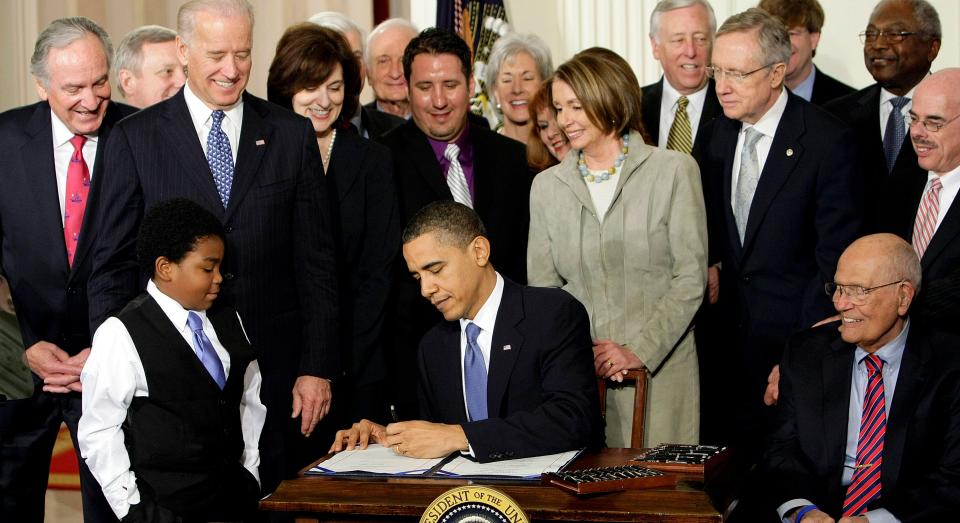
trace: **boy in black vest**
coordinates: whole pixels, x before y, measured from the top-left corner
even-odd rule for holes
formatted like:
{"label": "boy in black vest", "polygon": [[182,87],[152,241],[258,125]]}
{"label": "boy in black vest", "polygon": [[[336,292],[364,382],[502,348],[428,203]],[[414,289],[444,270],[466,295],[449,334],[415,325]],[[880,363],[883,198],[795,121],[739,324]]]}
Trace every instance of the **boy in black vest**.
{"label": "boy in black vest", "polygon": [[266,411],[259,398],[261,379],[259,367],[236,311],[214,303],[222,281],[219,269],[224,253],[223,226],[217,218],[190,200],[176,199],[156,205],[143,220],[136,248],[141,267],[151,278],[144,293],[129,303],[117,316],[107,319],[94,335],[91,354],[82,373],[83,409],[78,432],[79,449],[116,515],[125,522],[238,521],[252,516],[259,497],[258,442]]}

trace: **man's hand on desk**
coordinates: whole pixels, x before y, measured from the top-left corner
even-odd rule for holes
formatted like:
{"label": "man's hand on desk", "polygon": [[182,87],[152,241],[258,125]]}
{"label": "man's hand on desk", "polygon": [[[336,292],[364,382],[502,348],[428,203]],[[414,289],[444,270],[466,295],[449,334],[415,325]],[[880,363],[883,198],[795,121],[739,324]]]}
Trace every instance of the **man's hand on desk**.
{"label": "man's hand on desk", "polygon": [[445,456],[455,451],[465,451],[469,448],[467,439],[461,426],[435,423],[423,421],[406,421],[404,422],[392,423],[386,427],[387,438],[385,444],[391,446],[398,454],[418,458],[433,458]]}
{"label": "man's hand on desk", "polygon": [[350,429],[341,430],[336,433],[334,442],[328,452],[338,452],[342,450],[353,450],[358,444],[361,450],[366,449],[370,442],[377,443],[386,445],[386,427],[368,420],[364,419],[359,422],[354,424]]}

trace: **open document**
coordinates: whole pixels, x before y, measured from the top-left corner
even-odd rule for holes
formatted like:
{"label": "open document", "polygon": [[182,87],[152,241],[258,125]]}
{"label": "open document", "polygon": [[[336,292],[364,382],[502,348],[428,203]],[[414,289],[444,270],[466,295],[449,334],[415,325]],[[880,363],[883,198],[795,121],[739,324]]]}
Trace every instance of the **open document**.
{"label": "open document", "polygon": [[479,463],[459,455],[443,465],[438,472],[439,476],[456,477],[474,477],[516,479],[539,479],[541,474],[559,471],[574,459],[581,451],[576,450],[557,454],[483,463]]}
{"label": "open document", "polygon": [[394,475],[423,475],[441,463],[444,458],[424,459],[413,458],[399,455],[390,448],[379,444],[370,444],[366,450],[348,450],[339,452],[309,470],[307,474],[371,474]]}

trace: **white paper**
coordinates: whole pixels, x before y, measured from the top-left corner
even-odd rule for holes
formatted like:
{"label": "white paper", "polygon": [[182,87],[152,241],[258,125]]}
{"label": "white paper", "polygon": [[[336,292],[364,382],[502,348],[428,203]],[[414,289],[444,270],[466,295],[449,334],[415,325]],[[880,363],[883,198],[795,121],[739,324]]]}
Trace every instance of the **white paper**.
{"label": "white paper", "polygon": [[351,472],[398,475],[419,475],[429,470],[441,462],[443,458],[425,459],[412,458],[398,455],[392,448],[377,444],[370,444],[366,450],[350,450],[342,451],[312,468],[308,473],[317,474],[325,474]]}
{"label": "white paper", "polygon": [[574,458],[580,452],[577,450],[562,453],[542,456],[498,461],[487,463],[478,463],[460,456],[443,466],[440,470],[440,475],[457,476],[491,476],[517,478],[525,478],[538,477],[544,473],[555,472],[559,470]]}

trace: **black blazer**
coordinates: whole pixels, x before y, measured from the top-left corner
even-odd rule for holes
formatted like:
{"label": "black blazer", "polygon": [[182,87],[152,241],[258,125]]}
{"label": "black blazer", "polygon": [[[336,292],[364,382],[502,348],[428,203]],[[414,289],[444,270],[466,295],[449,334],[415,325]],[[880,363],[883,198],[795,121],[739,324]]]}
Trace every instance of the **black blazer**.
{"label": "black blazer", "polygon": [[603,424],[600,413],[587,312],[578,301],[563,290],[520,286],[505,278],[503,295],[497,315],[491,346],[487,390],[489,419],[468,423],[464,403],[460,350],[460,321],[442,322],[429,331],[420,344],[418,356],[422,418],[433,422],[461,424],[479,462],[556,453],[588,446],[601,446],[603,441]]}
{"label": "black blazer", "polygon": [[391,130],[405,123],[405,119],[379,110],[376,106],[376,101],[361,106],[361,126],[366,133],[368,138],[372,140],[378,139]]}
{"label": "black blazer", "polygon": [[[643,87],[642,92],[643,97],[641,111],[644,128],[651,140],[652,145],[658,146],[660,117],[660,109],[662,98],[664,77],[661,77],[660,81]],[[706,96],[697,131],[694,138],[694,145],[699,141],[705,126],[722,112],[715,90],[715,83],[712,79],[708,81]]]}
{"label": "black blazer", "polygon": [[[870,509],[886,508],[902,522],[950,520],[960,508],[960,483],[956,479],[960,471],[960,351],[960,337],[944,334],[929,334],[913,325],[907,339],[885,433],[880,498],[869,505]],[[791,340],[781,365],[778,423],[762,463],[770,510],[791,499],[805,498],[835,517],[839,517],[846,489],[841,485],[855,347],[839,338],[835,323],[799,334]]]}
{"label": "black blazer", "polygon": [[388,299],[392,283],[392,271],[400,242],[400,224],[393,178],[393,164],[390,151],[382,145],[362,137],[352,128],[338,130],[327,173],[329,207],[335,215],[335,235],[337,246],[337,265],[340,311],[340,342],[344,373],[354,385],[364,385],[384,380],[387,372],[384,327]]}
{"label": "black blazer", "polygon": [[336,345],[337,303],[334,246],[324,177],[314,130],[307,119],[246,93],[234,178],[228,208],[223,208],[182,92],[171,98],[145,109],[116,126],[108,144],[102,197],[112,205],[99,207],[93,218],[103,233],[93,251],[94,265],[89,285],[92,327],[116,312],[141,290],[144,279],[138,278],[134,250],[138,228],[145,211],[162,201],[181,196],[197,202],[223,221],[227,238],[220,298],[240,312],[248,336],[257,349],[264,380],[261,396],[270,409],[289,409],[290,391],[296,376],[307,375],[334,378],[340,374],[339,350]]}
{"label": "black blazer", "polygon": [[881,232],[886,221],[884,202],[899,199],[895,187],[921,176],[925,180],[926,172],[920,168],[909,135],[905,138],[892,171],[888,173],[885,159],[880,126],[880,86],[875,84],[851,94],[834,100],[823,107],[853,128],[857,142],[858,162],[863,172],[864,185],[862,190],[858,192],[864,200],[865,218],[864,233]]}
{"label": "black blazer", "polygon": [[815,66],[816,73],[810,102],[816,105],[821,106],[834,99],[854,93],[855,89],[845,84],[826,74]]}
{"label": "black blazer", "polygon": [[25,347],[47,340],[73,355],[91,345],[91,333],[88,322],[87,282],[92,266],[91,247],[101,230],[94,226],[91,218],[102,206],[105,165],[105,145],[116,122],[137,109],[110,101],[98,134],[97,153],[92,172],[89,196],[73,265],[69,265],[64,244],[63,225],[54,166],[51,110],[48,102],[41,102],[0,113],[0,177],[3,188],[0,193],[0,266],[10,286]]}
{"label": "black blazer", "polygon": [[795,95],[789,94],[788,100],[759,180],[750,210],[743,246],[739,237],[731,203],[733,162],[741,122],[720,116],[711,123],[703,143],[695,148],[695,156],[699,159],[708,206],[712,261],[722,261],[720,298],[726,318],[724,324],[733,327],[745,355],[760,398],[770,368],[780,360],[783,346],[790,334],[834,314],[831,300],[823,291],[823,284],[832,280],[839,255],[858,236],[861,225],[861,209],[858,199],[851,197],[860,186],[855,163],[854,138],[849,128],[826,112]]}

